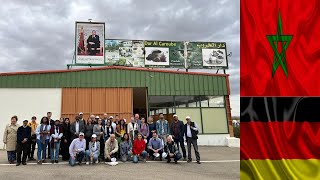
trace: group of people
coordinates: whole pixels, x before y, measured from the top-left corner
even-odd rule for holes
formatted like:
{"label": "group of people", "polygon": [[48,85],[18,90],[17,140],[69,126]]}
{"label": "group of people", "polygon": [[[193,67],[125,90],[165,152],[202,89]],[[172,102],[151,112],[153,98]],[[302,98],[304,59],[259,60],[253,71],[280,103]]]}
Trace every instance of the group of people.
{"label": "group of people", "polygon": [[[86,162],[86,164],[94,164],[102,161],[109,162],[113,162],[119,159],[124,162],[129,161],[136,163],[140,161],[145,162],[149,157],[149,160],[166,159],[168,163],[172,160],[176,163],[183,157],[184,161],[192,162],[191,149],[191,145],[193,145],[197,163],[200,164],[200,156],[197,143],[198,135],[198,128],[196,123],[191,121],[191,118],[187,115],[185,124],[179,120],[176,114],[173,115],[173,121],[170,125],[161,112],[158,119],[155,123],[152,116],[149,117],[147,122],[143,116],[140,120],[139,113],[132,116],[129,123],[124,119],[120,119],[118,115],[113,118],[105,113],[101,119],[99,116],[92,115],[86,120],[83,119],[83,113],[81,112],[75,117],[75,121],[71,123],[69,118],[61,118],[57,120],[51,119],[52,113],[48,111],[47,116],[42,117],[38,125],[36,116],[31,117],[31,122],[25,119],[22,126],[17,125],[18,117],[14,115],[11,119],[11,124],[7,125],[4,134],[3,141],[6,145],[8,160],[10,164],[14,163],[18,166],[21,164],[26,165],[27,160],[34,160],[34,152],[37,143],[37,164],[46,163],[47,152],[51,163],[59,163],[59,155],[72,166]],[[188,150],[188,158],[184,143],[186,141]]]}

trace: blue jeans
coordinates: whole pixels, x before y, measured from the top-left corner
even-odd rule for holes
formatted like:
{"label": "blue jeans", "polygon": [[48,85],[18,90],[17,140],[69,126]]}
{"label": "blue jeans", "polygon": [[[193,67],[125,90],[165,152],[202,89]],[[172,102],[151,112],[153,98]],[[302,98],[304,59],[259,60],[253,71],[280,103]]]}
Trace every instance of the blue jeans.
{"label": "blue jeans", "polygon": [[[86,157],[86,161],[89,162],[90,160],[90,151],[88,150],[87,149],[85,153]],[[93,163],[94,163],[98,160],[99,154],[100,153],[95,153],[93,156]]]}
{"label": "blue jeans", "polygon": [[69,164],[72,166],[74,166],[76,162],[77,161],[81,163],[85,155],[86,154],[82,151],[77,154],[75,159],[74,159],[70,156]]}
{"label": "blue jeans", "polygon": [[51,160],[58,160],[59,156],[60,142],[54,142],[54,148],[51,147],[50,150]]}
{"label": "blue jeans", "polygon": [[[146,159],[147,155],[147,153],[148,152],[144,151],[139,155],[143,157],[143,159]],[[138,162],[135,160],[138,160],[138,157],[135,155],[134,156],[133,160],[134,158],[134,162]],[[135,158],[136,156],[137,158]]]}
{"label": "blue jeans", "polygon": [[122,162],[130,161],[131,159],[132,154],[129,150],[126,154],[122,154],[121,157]]}
{"label": "blue jeans", "polygon": [[[46,139],[44,144],[42,143],[41,143],[40,139],[36,139],[37,145],[38,145],[37,158],[38,161],[43,160],[47,159],[46,158],[46,149],[49,139]],[[41,151],[42,153],[42,159],[41,156]]]}
{"label": "blue jeans", "polygon": [[15,161],[16,159],[16,151],[7,151],[8,162],[9,161]]}
{"label": "blue jeans", "polygon": [[170,158],[168,153],[167,157],[164,159],[168,159],[171,158],[169,159],[174,158],[174,161],[179,161],[177,160],[181,159],[182,156],[181,153],[177,153],[177,154]]}

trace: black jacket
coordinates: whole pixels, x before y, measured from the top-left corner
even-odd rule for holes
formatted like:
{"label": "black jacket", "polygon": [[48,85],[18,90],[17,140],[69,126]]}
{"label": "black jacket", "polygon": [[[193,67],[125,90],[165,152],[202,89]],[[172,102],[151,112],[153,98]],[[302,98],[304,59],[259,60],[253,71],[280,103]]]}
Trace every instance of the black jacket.
{"label": "black jacket", "polygon": [[29,142],[31,138],[31,127],[28,126],[24,128],[23,126],[20,126],[17,131],[17,143],[21,143],[24,139],[25,138],[27,138],[28,141],[26,142]]}
{"label": "black jacket", "polygon": [[[176,140],[180,140],[182,138],[183,141],[184,131],[184,125],[182,121],[178,120],[178,121],[177,123],[173,122],[172,123],[170,127],[170,130],[171,134],[175,136],[174,139]],[[178,135],[174,134],[174,130],[175,126],[178,126]]]}
{"label": "black jacket", "polygon": [[[198,136],[198,131],[192,130],[194,129],[190,128],[192,136],[192,139],[198,139],[198,137],[197,134]],[[184,126],[184,131],[186,139],[187,137],[187,124],[188,126],[187,122]],[[194,122],[191,122],[190,125],[191,127],[195,127]]]}

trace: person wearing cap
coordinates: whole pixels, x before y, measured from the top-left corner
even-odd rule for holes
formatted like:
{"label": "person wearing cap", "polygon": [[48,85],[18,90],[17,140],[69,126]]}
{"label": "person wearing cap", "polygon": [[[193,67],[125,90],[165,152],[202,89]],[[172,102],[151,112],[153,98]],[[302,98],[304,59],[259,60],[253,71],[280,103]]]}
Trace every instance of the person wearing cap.
{"label": "person wearing cap", "polygon": [[71,124],[70,131],[74,137],[73,136],[73,140],[74,138],[78,138],[80,132],[84,132],[85,128],[84,130],[84,122],[79,120],[81,119],[79,118],[81,118],[79,115],[75,117],[76,121]]}
{"label": "person wearing cap", "polygon": [[110,138],[105,142],[105,146],[104,153],[106,161],[107,162],[111,162],[111,158],[117,158],[118,156],[118,143],[116,139],[115,140],[115,135],[113,134],[111,134]]}
{"label": "person wearing cap", "polygon": [[163,154],[165,159],[167,159],[167,163],[170,163],[172,158],[173,158],[175,163],[177,164],[177,162],[180,158],[181,160],[181,152],[180,154],[179,150],[176,145],[174,141],[173,143],[173,139],[171,135],[170,135],[168,136],[167,137],[167,143],[164,148],[164,154]]}
{"label": "person wearing cap", "polygon": [[38,125],[37,121],[36,123],[36,118],[34,115],[31,119],[31,122],[28,123],[28,125],[31,129],[31,137],[30,141],[29,150],[28,156],[29,160],[35,160],[34,158],[34,154],[36,143],[36,134],[35,132]]}
{"label": "person wearing cap", "polygon": [[48,117],[45,116],[41,119],[40,123],[37,127],[36,132],[36,138],[38,150],[37,153],[37,162],[40,166],[42,163],[46,163],[45,158],[46,160],[46,152],[47,146],[49,143],[50,136],[50,132],[51,126],[49,125],[49,121]]}
{"label": "person wearing cap", "polygon": [[133,158],[133,162],[136,163],[138,162],[138,159],[141,155],[143,158],[143,162],[146,162],[147,152],[145,151],[146,147],[146,144],[143,138],[143,135],[140,133],[137,134],[137,139],[134,140],[133,147],[133,153],[134,157]]}
{"label": "person wearing cap", "polygon": [[97,136],[96,134],[92,134],[91,138],[91,142],[90,140],[88,150],[86,150],[86,162],[87,160],[86,164],[93,164],[98,162],[98,158],[100,153],[100,142],[96,142]]}
{"label": "person wearing cap", "polygon": [[84,133],[82,132],[79,133],[79,138],[74,139],[71,143],[69,148],[70,160],[69,162],[70,166],[74,166],[76,164],[76,160],[80,166],[85,155],[86,144],[86,140],[84,138]]}
{"label": "person wearing cap", "polygon": [[18,128],[17,133],[17,162],[16,166],[19,166],[21,163],[21,155],[23,152],[22,160],[22,164],[25,165],[26,165],[26,161],[28,154],[29,143],[31,138],[31,127],[27,126],[28,124],[28,120],[24,120],[23,123],[23,125]]}
{"label": "person wearing cap", "polygon": [[85,125],[85,121],[83,117],[83,112],[80,112],[79,115],[79,120],[83,122]]}
{"label": "person wearing cap", "polygon": [[[150,140],[148,144],[149,158],[150,156],[152,161],[153,159],[154,161],[155,157],[159,157],[163,152],[163,141],[159,138],[157,136],[157,132],[155,131],[153,131],[153,136]],[[162,161],[162,156],[160,156],[160,161]]]}
{"label": "person wearing cap", "polygon": [[188,150],[188,159],[187,163],[192,162],[191,151],[191,144],[193,145],[196,157],[196,160],[198,164],[202,164],[200,162],[200,154],[199,154],[197,142],[198,136],[197,137],[198,131],[198,127],[196,123],[191,121],[191,120],[190,116],[187,116],[186,119],[187,123],[184,126],[184,131],[186,139]]}
{"label": "person wearing cap", "polygon": [[61,139],[63,135],[63,130],[61,126],[58,124],[60,124],[60,120],[56,120],[54,125],[51,126],[50,133],[51,138],[50,142],[51,158],[51,162],[53,165],[54,161],[56,163],[58,163],[59,153]]}
{"label": "person wearing cap", "polygon": [[108,121],[108,117],[107,113],[104,113],[102,119],[102,125],[105,126],[107,119]]}
{"label": "person wearing cap", "polygon": [[177,115],[175,113],[173,116],[174,121],[172,123],[170,127],[171,127],[170,131],[174,139],[174,143],[177,145],[178,149],[180,149],[179,146],[180,145],[183,155],[184,161],[186,161],[186,150],[184,144],[184,126],[183,122],[179,120]]}
{"label": "person wearing cap", "polygon": [[162,139],[164,144],[166,143],[166,136],[169,135],[170,131],[169,133],[169,125],[168,121],[164,119],[164,117],[163,113],[160,113],[159,115],[159,119],[156,123],[156,128],[159,138]]}
{"label": "person wearing cap", "polygon": [[[94,124],[98,124],[98,122],[100,118],[99,116],[95,116],[93,123]],[[103,124],[102,123],[102,125],[103,125]]]}
{"label": "person wearing cap", "polygon": [[99,123],[97,124],[95,124],[93,128],[93,134],[96,134],[97,138],[96,140],[100,142],[100,159],[103,160],[104,158],[104,153],[103,155],[104,149],[104,145],[105,143],[104,138],[104,134],[105,130],[102,124],[102,120],[100,118],[97,122]]}

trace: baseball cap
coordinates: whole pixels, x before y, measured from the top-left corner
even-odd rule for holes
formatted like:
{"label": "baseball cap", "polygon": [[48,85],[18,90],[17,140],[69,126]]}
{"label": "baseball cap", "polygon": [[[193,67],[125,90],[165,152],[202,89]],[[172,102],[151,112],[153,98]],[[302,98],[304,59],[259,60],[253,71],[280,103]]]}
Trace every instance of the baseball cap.
{"label": "baseball cap", "polygon": [[175,113],[173,116],[174,117],[178,117]]}
{"label": "baseball cap", "polygon": [[99,119],[99,116],[97,116],[94,118]]}
{"label": "baseball cap", "polygon": [[81,132],[80,131],[79,136],[84,136],[84,134],[85,133]]}
{"label": "baseball cap", "polygon": [[113,116],[110,116],[109,119],[113,119]]}
{"label": "baseball cap", "polygon": [[83,115],[83,112],[80,112],[79,115]]}
{"label": "baseball cap", "polygon": [[92,134],[91,138],[97,138],[97,135],[96,134]]}
{"label": "baseball cap", "polygon": [[190,116],[186,116],[186,119],[191,119]]}
{"label": "baseball cap", "polygon": [[24,121],[28,122],[28,120],[26,119],[22,122],[26,122]]}

